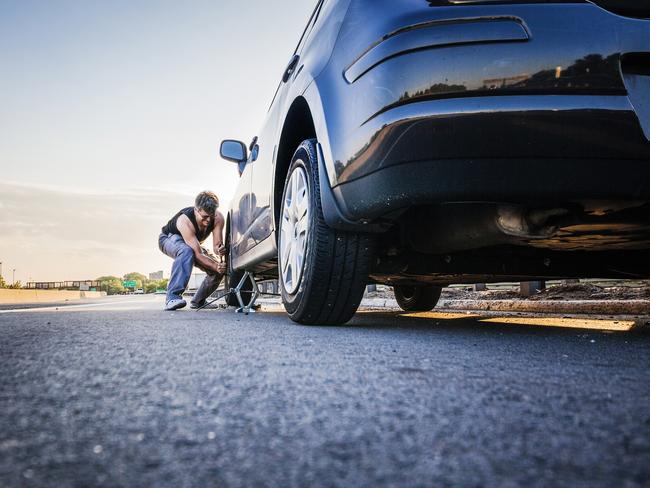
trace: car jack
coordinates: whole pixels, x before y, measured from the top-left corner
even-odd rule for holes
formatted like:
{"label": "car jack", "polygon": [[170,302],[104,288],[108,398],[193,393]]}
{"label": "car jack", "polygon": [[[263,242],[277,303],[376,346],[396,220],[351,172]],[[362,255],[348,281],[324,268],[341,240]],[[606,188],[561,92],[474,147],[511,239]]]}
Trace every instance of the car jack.
{"label": "car jack", "polygon": [[[236,311],[236,313],[243,313],[247,315],[250,313],[255,313],[255,302],[260,294],[258,285],[252,274],[246,271],[242,277],[239,283],[235,288],[230,291],[234,293],[240,306]],[[241,294],[241,290],[245,285],[247,280],[251,283],[252,287],[250,300],[245,305]]]}
{"label": "car jack", "polygon": [[[255,313],[255,303],[260,294],[258,284],[250,272],[246,271],[239,282],[237,286],[221,293],[216,297],[197,308],[196,311],[201,310],[211,305],[217,301],[229,295],[234,295],[236,298],[240,306],[236,311],[236,313],[243,313],[247,315],[250,313]],[[252,289],[251,291],[245,290],[245,293],[251,293],[251,297],[247,303],[244,303],[242,296],[242,290],[246,284],[247,280],[251,283]]]}

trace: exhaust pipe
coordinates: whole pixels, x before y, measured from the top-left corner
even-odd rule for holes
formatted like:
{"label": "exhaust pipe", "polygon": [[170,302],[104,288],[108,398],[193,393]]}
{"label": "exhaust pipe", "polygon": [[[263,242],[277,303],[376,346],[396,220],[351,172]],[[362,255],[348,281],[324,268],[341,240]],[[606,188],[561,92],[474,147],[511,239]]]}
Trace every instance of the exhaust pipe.
{"label": "exhaust pipe", "polygon": [[512,206],[499,206],[495,221],[498,228],[504,235],[528,239],[546,239],[553,236],[558,230],[559,226],[550,224],[550,219],[569,214],[568,210],[559,208],[538,210],[527,210],[522,207]]}
{"label": "exhaust pipe", "polygon": [[418,252],[436,254],[482,248],[505,244],[516,244],[522,241],[551,238],[556,234],[560,226],[557,222],[557,217],[567,216],[570,212],[565,208],[533,209],[512,205],[480,204],[469,204],[465,203],[413,209],[407,224],[406,237],[411,247]]}

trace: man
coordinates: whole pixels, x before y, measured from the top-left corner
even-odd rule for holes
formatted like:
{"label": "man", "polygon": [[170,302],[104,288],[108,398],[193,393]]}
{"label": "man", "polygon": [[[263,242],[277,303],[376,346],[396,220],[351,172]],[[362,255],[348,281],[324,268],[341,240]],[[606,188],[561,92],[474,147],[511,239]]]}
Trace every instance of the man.
{"label": "man", "polygon": [[211,233],[213,237],[213,249],[215,254],[222,256],[226,253],[223,243],[224,216],[218,211],[219,202],[218,197],[212,192],[206,191],[201,193],[196,197],[194,207],[188,207],[181,210],[163,227],[159,239],[159,247],[162,252],[174,259],[166,297],[165,310],[171,311],[186,307],[186,302],[182,297],[191,277],[193,265],[208,273],[191,301],[191,308],[198,308],[204,305],[205,301],[217,288],[226,270],[226,264],[220,262],[201,246]]}

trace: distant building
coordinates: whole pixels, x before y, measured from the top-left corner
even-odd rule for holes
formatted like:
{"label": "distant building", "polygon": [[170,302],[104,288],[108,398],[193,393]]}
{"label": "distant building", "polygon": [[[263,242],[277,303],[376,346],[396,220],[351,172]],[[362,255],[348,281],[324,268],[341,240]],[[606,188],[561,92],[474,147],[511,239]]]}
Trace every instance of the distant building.
{"label": "distant building", "polygon": [[149,273],[149,280],[156,281],[158,281],[164,279],[163,276],[163,271],[156,271],[158,272]]}

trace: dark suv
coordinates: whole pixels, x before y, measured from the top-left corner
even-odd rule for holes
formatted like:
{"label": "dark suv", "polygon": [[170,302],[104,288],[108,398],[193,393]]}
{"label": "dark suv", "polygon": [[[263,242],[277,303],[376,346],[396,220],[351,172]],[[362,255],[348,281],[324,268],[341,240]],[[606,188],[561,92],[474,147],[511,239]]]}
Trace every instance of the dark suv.
{"label": "dark suv", "polygon": [[247,269],[261,278],[278,277],[285,308],[293,320],[307,324],[336,324],[348,321],[359,306],[366,283],[390,284],[404,310],[426,310],[435,307],[441,287],[449,284],[570,277],[650,277],[650,3],[643,1],[613,0],[580,1],[370,0],[320,0],[286,68],[259,135],[248,146],[232,140],[222,142],[221,156],[239,163],[241,178],[227,221],[232,283]]}

